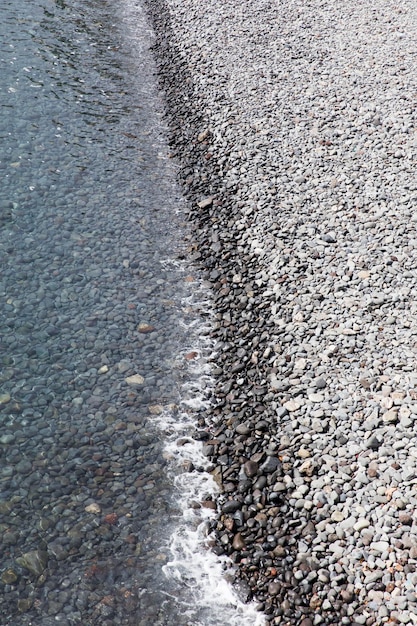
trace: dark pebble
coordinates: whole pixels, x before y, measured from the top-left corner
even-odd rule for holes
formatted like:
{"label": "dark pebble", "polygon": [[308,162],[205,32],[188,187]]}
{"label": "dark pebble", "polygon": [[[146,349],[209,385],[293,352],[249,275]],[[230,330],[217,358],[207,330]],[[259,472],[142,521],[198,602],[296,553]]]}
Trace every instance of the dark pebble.
{"label": "dark pebble", "polygon": [[235,500],[229,500],[223,504],[221,508],[223,513],[227,514],[237,512],[240,508],[241,510],[242,503]]}

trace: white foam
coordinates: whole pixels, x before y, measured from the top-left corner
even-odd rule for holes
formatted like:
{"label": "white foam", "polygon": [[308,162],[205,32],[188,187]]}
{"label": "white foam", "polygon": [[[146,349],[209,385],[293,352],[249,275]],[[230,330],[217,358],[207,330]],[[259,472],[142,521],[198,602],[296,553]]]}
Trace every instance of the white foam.
{"label": "white foam", "polygon": [[[202,452],[202,445],[188,436],[196,429],[198,412],[208,407],[208,391],[211,385],[209,362],[215,348],[209,341],[209,327],[199,312],[207,313],[208,308],[203,288],[195,282],[181,304],[185,319],[181,325],[190,345],[177,357],[178,373],[185,372],[181,392],[182,400],[178,414],[168,410],[152,417],[166,440],[165,455],[170,458],[177,498],[181,514],[170,541],[169,550],[171,557],[163,569],[167,577],[177,580],[188,592],[175,597],[192,626],[262,626],[264,619],[256,610],[253,604],[243,604],[225,578],[232,564],[226,559],[217,557],[209,548],[210,538],[207,534],[207,521],[214,512],[204,508],[195,510],[189,506],[190,499],[199,502],[215,495],[217,487],[209,472],[201,471],[179,473],[179,468],[189,461],[202,470],[208,467],[208,461]],[[155,65],[147,53],[154,40],[154,34],[147,21],[143,5],[131,0],[125,0],[118,6],[126,27],[124,34],[127,41],[131,41],[140,59],[146,58],[147,62],[141,70],[141,76],[148,72],[150,79],[135,86],[146,89],[146,98],[151,97],[154,108],[160,114],[162,110],[162,100],[151,80]],[[167,158],[167,150],[158,132],[152,132],[152,138],[160,149],[159,157],[165,164],[166,171],[175,168],[174,162]],[[187,269],[180,260],[169,258],[159,260],[164,269],[184,274],[177,279],[182,281]],[[170,201],[170,210],[177,215],[183,213],[181,197],[177,196],[178,203]],[[188,360],[184,357],[191,352],[197,352],[196,358]],[[166,176],[170,186],[175,179],[174,170],[171,178]],[[186,438],[187,443],[177,444],[179,437]],[[196,291],[202,296],[200,301],[196,299]],[[169,196],[173,195],[170,187]]]}
{"label": "white foam", "polygon": [[[201,442],[194,440],[190,435],[195,432],[197,425],[197,413],[209,407],[208,392],[213,386],[208,362],[215,350],[203,321],[194,318],[187,326],[187,338],[192,341],[177,358],[181,366],[187,362],[187,375],[181,387],[181,402],[179,412],[166,411],[154,419],[166,437],[165,454],[170,459],[177,500],[181,515],[170,539],[169,552],[170,560],[163,568],[165,575],[187,589],[188,602],[179,598],[184,612],[194,626],[261,626],[265,625],[265,617],[257,611],[254,603],[246,604],[238,596],[230,582],[233,572],[231,560],[226,557],[218,557],[209,547],[214,544],[214,537],[209,534],[209,520],[216,515],[213,510],[205,507],[193,508],[205,500],[214,498],[219,489],[210,473],[205,471],[209,466],[209,461],[203,453]],[[178,473],[180,468],[187,467],[191,462],[198,471]],[[197,302],[200,310],[207,310],[207,302]],[[196,357],[187,361],[184,356],[191,353],[197,353]],[[191,297],[186,304],[191,304]]]}
{"label": "white foam", "polygon": [[[171,537],[169,549],[170,559],[163,569],[166,576],[174,578],[188,588],[192,603],[187,610],[192,612],[193,624],[204,626],[227,625],[234,626],[262,626],[264,619],[255,608],[253,604],[244,604],[239,598],[226,578],[227,572],[231,575],[231,564],[228,558],[216,556],[210,549],[210,543],[213,539],[208,533],[208,520],[215,515],[213,510],[202,507],[195,509],[190,506],[190,502],[199,503],[216,494],[218,489],[211,475],[204,471],[193,471],[176,475],[174,481],[178,494],[181,517]],[[203,455],[201,443],[187,438],[187,442],[179,446],[176,442],[178,434],[187,432],[187,427],[182,431],[180,423],[176,422],[174,429],[175,435],[166,445],[166,450],[175,465],[179,467],[189,460],[198,468],[208,467],[207,458]],[[188,412],[181,417],[187,420],[183,426],[193,417]],[[202,398],[195,398],[196,404],[202,405]]]}

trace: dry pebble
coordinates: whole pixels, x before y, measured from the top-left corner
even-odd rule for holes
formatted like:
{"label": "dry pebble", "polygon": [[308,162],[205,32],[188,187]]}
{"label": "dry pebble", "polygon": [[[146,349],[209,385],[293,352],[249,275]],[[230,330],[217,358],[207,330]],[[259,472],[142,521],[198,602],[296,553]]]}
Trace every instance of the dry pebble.
{"label": "dry pebble", "polygon": [[[417,613],[414,597],[417,535],[416,520],[417,443],[414,430],[417,397],[416,350],[417,307],[414,295],[417,275],[416,93],[417,9],[411,0],[400,3],[378,1],[331,3],[320,0],[275,3],[259,0],[250,3],[188,0],[147,1],[156,34],[155,50],[166,100],[172,150],[182,165],[181,178],[189,198],[196,243],[194,253],[213,289],[216,384],[211,411],[206,416],[206,429],[216,432],[216,443],[210,449],[211,462],[228,487],[219,498],[215,531],[218,553],[227,554],[236,566],[236,580],[246,582],[270,625],[416,623]],[[226,514],[233,517],[240,540],[225,525]],[[279,460],[273,468],[268,459]]]}

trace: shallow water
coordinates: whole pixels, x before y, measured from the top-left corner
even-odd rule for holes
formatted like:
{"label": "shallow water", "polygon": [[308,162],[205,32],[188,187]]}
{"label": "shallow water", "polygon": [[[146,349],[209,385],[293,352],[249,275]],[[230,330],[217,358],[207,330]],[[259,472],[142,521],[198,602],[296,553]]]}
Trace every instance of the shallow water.
{"label": "shallow water", "polygon": [[[215,488],[203,472],[191,481],[177,476],[178,492],[173,485],[169,460],[192,458],[203,465],[198,445],[178,456],[175,438],[192,428],[206,373],[185,364],[188,349],[208,350],[197,342],[203,327],[193,293],[199,284],[185,258],[188,250],[179,242],[188,234],[182,221],[182,200],[175,187],[173,167],[168,157],[150,50],[152,36],[140,5],[94,1],[5,0],[0,11],[0,135],[1,139],[0,240],[0,532],[2,559],[0,566],[0,607],[2,623],[12,625],[87,624],[114,625],[255,623],[255,618],[241,607],[222,582],[216,594],[203,595],[223,567],[198,546],[202,533],[180,497],[190,497],[190,484],[200,499]],[[226,600],[215,609],[221,588]]]}
{"label": "shallow water", "polygon": [[[169,261],[179,255],[175,242],[179,206],[158,123],[158,102],[152,90],[151,66],[145,66],[148,33],[135,40],[141,63],[133,56],[126,12],[101,3],[12,2],[2,10],[2,113],[1,118],[2,166],[0,251],[1,255],[1,477],[3,557],[2,614],[9,624],[87,623],[96,624],[178,623],[169,596],[161,596],[162,566],[167,559],[164,544],[175,509],[171,503],[172,486],[167,477],[161,439],[149,419],[153,407],[177,401],[177,381],[173,360],[182,341],[180,325],[183,270]],[[144,384],[130,384],[125,380],[138,374]]]}

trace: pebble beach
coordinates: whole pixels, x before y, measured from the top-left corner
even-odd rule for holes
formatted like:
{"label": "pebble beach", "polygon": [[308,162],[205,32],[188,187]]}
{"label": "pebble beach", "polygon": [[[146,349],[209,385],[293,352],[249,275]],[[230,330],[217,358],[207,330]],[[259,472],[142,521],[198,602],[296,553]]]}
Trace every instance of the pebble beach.
{"label": "pebble beach", "polygon": [[147,8],[156,36],[154,47],[169,127],[171,156],[178,161],[194,239],[189,255],[202,267],[207,287],[213,290],[215,357],[211,368],[216,380],[211,407],[205,412],[200,436],[220,490],[213,527],[215,553],[228,556],[235,567],[235,582],[243,598],[254,599],[269,626],[417,624],[417,401],[417,307],[416,303],[417,253],[417,129],[417,7],[411,0],[331,3],[316,0],[229,2],[188,0],[148,1]]}

